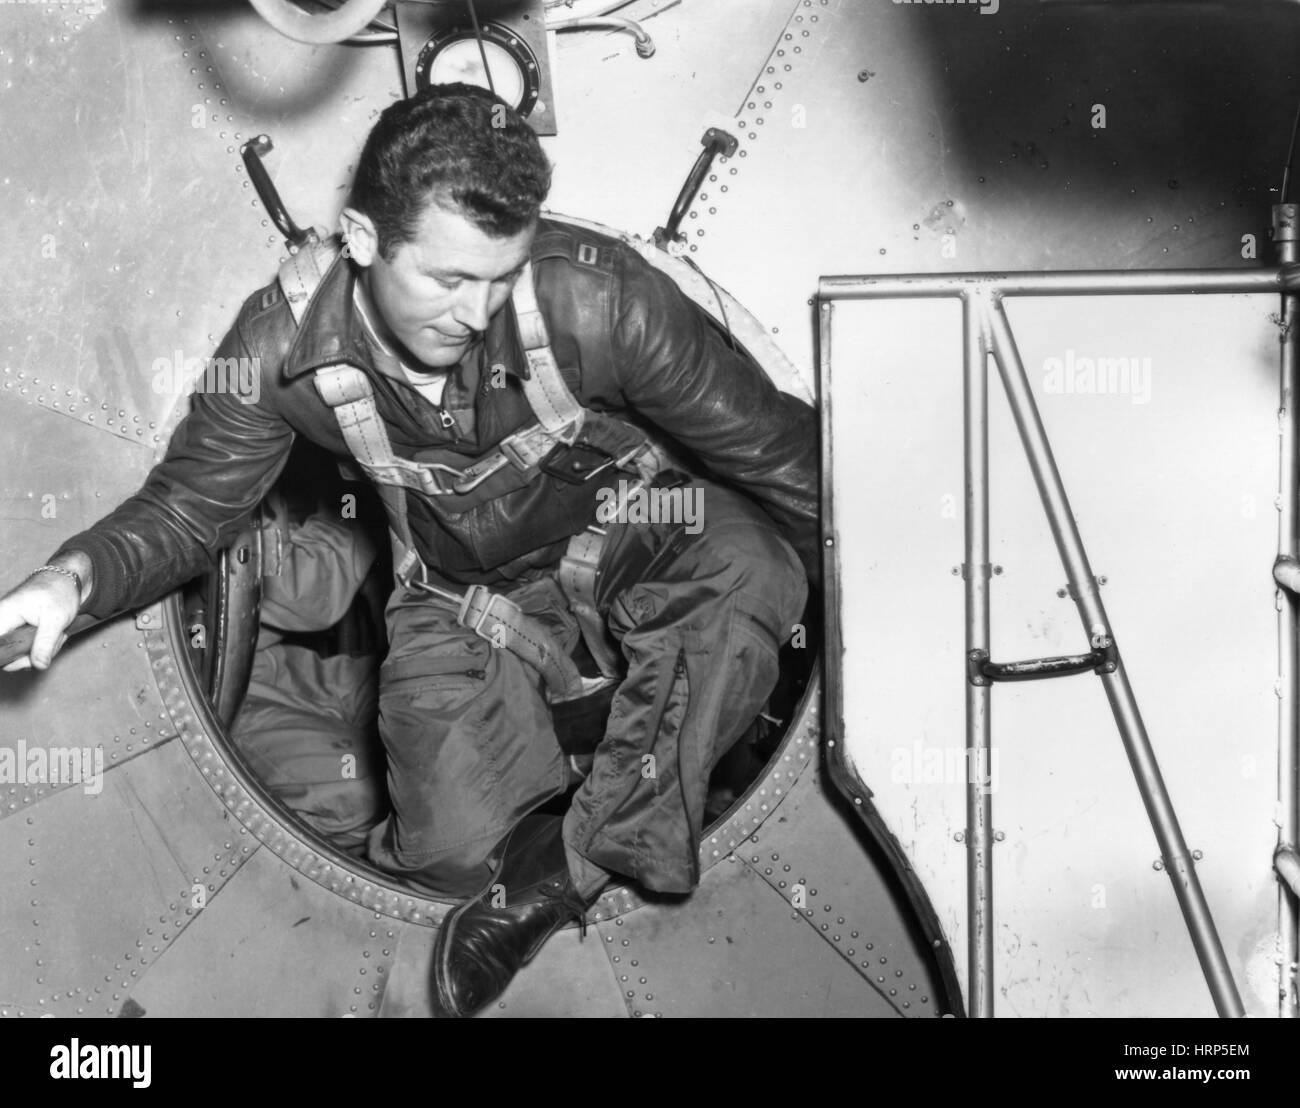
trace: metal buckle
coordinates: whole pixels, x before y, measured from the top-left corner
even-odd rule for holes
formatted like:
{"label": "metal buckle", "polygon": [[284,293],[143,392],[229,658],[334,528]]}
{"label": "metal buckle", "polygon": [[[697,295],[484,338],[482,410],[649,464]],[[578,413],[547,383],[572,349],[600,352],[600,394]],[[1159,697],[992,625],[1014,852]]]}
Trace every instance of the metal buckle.
{"label": "metal buckle", "polygon": [[[509,625],[502,622],[510,616],[508,608],[505,616],[494,615],[494,609],[498,602],[511,603],[501,594],[492,592],[487,586],[477,584],[470,587],[461,600],[458,622],[472,631],[480,637],[495,642],[492,634],[484,634],[482,627],[490,618],[510,630]],[[470,611],[485,593],[487,598],[478,617],[471,622],[467,621]]]}
{"label": "metal buckle", "polygon": [[[376,483],[414,489],[430,496],[453,495],[457,490],[453,487],[448,487],[444,473],[457,480],[463,476],[462,471],[439,463],[422,463],[396,459],[394,464],[382,465],[367,464],[358,460],[358,464]],[[415,476],[415,485],[402,479],[402,474]]]}
{"label": "metal buckle", "polygon": [[[462,472],[460,480],[454,482],[452,487],[453,491],[459,494],[465,494],[475,489],[485,481],[509,464],[509,458],[501,451],[486,463],[477,463]],[[476,468],[482,464],[482,469]]]}
{"label": "metal buckle", "polygon": [[[591,444],[578,442],[570,445],[558,444],[538,465],[539,470],[568,484],[583,484],[599,473],[617,464],[618,458]],[[584,463],[591,463],[590,468]]]}
{"label": "metal buckle", "polygon": [[539,423],[511,435],[499,442],[498,449],[519,472],[525,472],[538,466],[556,447],[565,444],[557,436],[547,431]]}

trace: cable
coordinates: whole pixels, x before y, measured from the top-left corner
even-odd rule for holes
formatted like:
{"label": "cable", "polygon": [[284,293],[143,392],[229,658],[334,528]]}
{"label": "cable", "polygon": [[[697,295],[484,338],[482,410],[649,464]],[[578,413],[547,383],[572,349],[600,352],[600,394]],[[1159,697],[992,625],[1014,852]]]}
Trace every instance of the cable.
{"label": "cable", "polygon": [[607,28],[626,31],[634,35],[636,39],[636,51],[641,58],[650,58],[655,52],[655,46],[651,38],[638,23],[632,20],[619,17],[604,16],[567,19],[547,23],[547,30],[556,31]]}
{"label": "cable", "polygon": [[719,309],[726,332],[728,341],[734,353],[740,353],[730,326],[725,304],[720,291],[709,276],[688,256],[682,254],[682,260],[699,274],[705,281],[713,293]]}
{"label": "cable", "polygon": [[485,48],[484,41],[477,16],[474,0],[466,0],[475,36],[484,68],[489,90],[496,96],[496,92]]}
{"label": "cable", "polygon": [[1290,143],[1285,163],[1280,194],[1279,203],[1286,203],[1290,174],[1294,156],[1298,129],[1300,129],[1300,103],[1298,103],[1296,116],[1294,121],[1290,139]]}
{"label": "cable", "polygon": [[[635,0],[617,0],[617,2],[605,3],[596,10],[578,18],[605,16],[616,10],[629,6]],[[544,7],[548,13],[560,8],[573,9],[576,2],[581,0],[546,0]]]}

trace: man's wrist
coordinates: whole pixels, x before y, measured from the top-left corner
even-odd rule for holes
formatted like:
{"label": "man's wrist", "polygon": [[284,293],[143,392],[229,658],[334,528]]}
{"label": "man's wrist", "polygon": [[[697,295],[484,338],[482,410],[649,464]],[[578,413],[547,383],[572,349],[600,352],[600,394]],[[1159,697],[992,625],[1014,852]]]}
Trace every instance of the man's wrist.
{"label": "man's wrist", "polygon": [[81,583],[79,602],[84,605],[93,590],[93,565],[88,555],[81,551],[66,551],[52,559],[47,563],[51,566],[70,571],[76,575]]}

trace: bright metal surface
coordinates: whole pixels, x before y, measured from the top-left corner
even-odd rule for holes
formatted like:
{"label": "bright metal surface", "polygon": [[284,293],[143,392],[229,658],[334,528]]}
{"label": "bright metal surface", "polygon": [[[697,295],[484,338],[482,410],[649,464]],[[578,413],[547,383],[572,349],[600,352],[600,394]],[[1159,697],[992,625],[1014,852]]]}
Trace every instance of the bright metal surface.
{"label": "bright metal surface", "polygon": [[[864,781],[845,737],[845,687],[850,675],[845,666],[844,640],[846,611],[842,600],[849,568],[839,537],[846,516],[837,509],[836,476],[835,398],[845,387],[834,384],[832,351],[834,303],[826,302],[818,306],[818,393],[821,419],[824,658],[827,677],[823,767],[846,802],[851,802],[851,825],[860,837],[865,831],[895,863],[904,898],[891,897],[892,912],[884,898],[873,897],[873,917],[895,932],[905,901],[934,958],[927,968],[931,988],[920,996],[922,1008],[937,1002],[957,1016],[965,1009],[949,942],[933,906],[897,834],[877,810],[873,794]],[[750,857],[749,863],[762,868],[767,881],[788,894],[794,907],[795,892],[789,874],[793,867],[787,857],[778,871],[773,864],[783,859],[775,852],[769,860],[762,853]],[[903,1014],[914,1014],[915,997],[902,1000],[898,1007]],[[847,842],[833,853],[821,852],[821,859],[852,853]],[[846,942],[848,958],[854,958],[854,941],[861,936],[851,931]],[[808,809],[794,827],[805,828],[813,815]],[[822,873],[818,882],[830,884],[830,876]],[[861,969],[870,970],[870,960],[858,962]],[[853,900],[853,896],[836,895],[837,900]],[[842,934],[830,936],[839,945]]]}
{"label": "bright metal surface", "polygon": [[[1257,293],[1282,290],[1282,267],[1247,271],[1176,271],[911,275],[895,277],[823,277],[818,292],[823,301],[961,296],[964,312],[967,458],[967,650],[987,649],[987,606],[973,584],[987,572],[987,401],[983,389],[972,381],[972,362],[981,362],[985,328],[1067,577],[1069,589],[1094,648],[1115,640],[1003,306],[1003,296]],[[1240,1017],[1245,1011],[1121,660],[1101,678],[1168,873],[1219,1015]],[[991,878],[989,798],[968,782],[968,924],[970,1004],[973,1014],[992,1015]],[[968,749],[989,750],[987,687],[983,701],[968,687],[967,726]],[[1280,526],[1294,527],[1294,445],[1283,457],[1282,499],[1289,507]],[[1293,812],[1296,799],[1289,754],[1279,756],[1280,808]],[[1288,405],[1288,357],[1295,376],[1294,341],[1283,343],[1283,423]],[[1283,715],[1281,751],[1293,749],[1297,731]],[[1285,946],[1290,921],[1280,908],[1281,944]],[[1283,1014],[1287,1014],[1285,976],[1294,962],[1283,961]],[[1295,556],[1294,545],[1284,545],[1280,556]],[[1294,644],[1284,623],[1279,640]],[[1286,645],[1281,658],[1290,659],[1294,647]],[[983,631],[984,646],[970,645]],[[1283,695],[1284,712],[1293,701]],[[1283,543],[1294,543],[1284,530]]]}
{"label": "bright metal surface", "polygon": [[[1296,104],[1286,68],[1298,21],[1248,4],[1220,10],[1167,4],[1159,13],[1118,4],[1047,12],[1005,3],[995,19],[957,8],[849,3],[802,9],[789,21],[735,118],[746,121],[741,150],[703,190],[687,228],[702,260],[780,332],[776,337],[802,365],[805,310],[786,288],[815,292],[822,273],[898,273],[1145,269],[1239,266],[1251,283],[1257,263],[1242,248],[1246,231],[1267,251],[1267,208]],[[1126,396],[1081,395],[1038,394],[1098,571],[1111,572],[1107,608],[1129,628],[1176,628],[1183,644],[1225,633],[1232,673],[1211,704],[1189,692],[1193,662],[1159,636],[1125,650],[1157,745],[1190,840],[1208,851],[1200,870],[1239,981],[1248,965],[1276,978],[1272,880],[1257,860],[1273,843],[1274,626],[1256,563],[1272,554],[1274,467],[1262,478],[1257,458],[1273,455],[1273,404],[1276,340],[1264,302],[1107,300],[1099,303],[1019,302],[1010,309],[1033,374],[1044,354],[1139,353],[1155,362],[1156,400],[1139,408]],[[963,640],[950,569],[962,560],[958,380],[925,329],[951,326],[945,304],[912,312],[836,302],[839,442],[856,435],[879,445],[846,449],[838,517],[864,520],[836,543],[851,584],[844,620],[858,627],[844,665],[860,690],[843,725],[856,762],[917,863],[954,941],[966,946],[964,780],[918,787],[890,781],[892,753],[962,746],[962,705],[936,693],[934,674],[960,664]],[[1058,716],[1046,704],[1059,688],[1008,689],[997,697],[1003,788],[997,798],[999,1012],[1004,1015],[1199,1015],[1213,1010],[1188,948],[1162,941],[1182,928],[1177,907],[1146,858],[1122,852],[1149,835],[1118,743],[1083,766],[1092,735],[1111,733],[1106,703],[1080,678]],[[994,497],[994,560],[1006,565],[993,632],[1012,655],[1055,654],[1076,623],[1040,516],[1013,429],[997,404],[991,419],[991,466],[1008,498]],[[1168,585],[1145,572],[1148,561],[1174,563],[1216,612],[1180,615]],[[1275,1010],[1273,982],[1250,997],[1253,1015]],[[1088,114],[1099,100],[1111,111],[1108,128],[1093,128]],[[1249,79],[1247,58],[1262,45],[1268,57]],[[1268,176],[1243,167],[1267,148]],[[915,648],[906,664],[888,664],[905,639]],[[1177,333],[1142,324],[1149,310]],[[1211,781],[1233,798],[1226,810]]]}
{"label": "bright metal surface", "polygon": [[[1279,270],[1263,271],[1261,280],[1236,271],[1217,274],[1178,273],[1171,277],[1158,273],[1103,274],[910,275],[899,278],[823,278],[818,287],[823,300],[960,295],[963,309],[966,469],[966,650],[989,652],[989,619],[987,358],[990,351],[995,358],[1075,602],[1094,648],[1115,641],[1002,302],[1004,295],[1158,292],[1256,292],[1278,281]],[[1220,1015],[1241,1016],[1244,1010],[1121,660],[1114,670],[1100,676],[1206,979]],[[993,1016],[992,802],[982,770],[991,764],[990,687],[967,682],[967,756],[970,761],[967,786],[968,982],[970,1012],[983,1017]]]}
{"label": "bright metal surface", "polygon": [[1274,857],[1274,866],[1281,880],[1293,897],[1300,897],[1300,855],[1294,848],[1279,848]]}
{"label": "bright metal surface", "polygon": [[[1207,903],[1144,726],[1121,657],[1114,671],[1100,676],[1161,851],[1164,866],[1170,878],[1218,1012],[1222,1016],[1243,1016],[1244,1010]],[[994,356],[1048,517],[1074,600],[1094,647],[1115,641],[1040,416],[1001,301],[994,298],[988,319]]]}
{"label": "bright metal surface", "polygon": [[1258,269],[1192,270],[1011,272],[1003,273],[910,274],[881,276],[825,276],[818,282],[818,296],[823,299],[841,300],[910,297],[950,297],[978,287],[1007,296],[1052,296],[1261,293],[1283,291],[1283,269],[1263,267]]}
{"label": "bright metal surface", "polygon": [[[1300,598],[1293,590],[1278,591],[1278,849],[1277,858],[1294,851],[1297,842],[1300,793],[1297,765],[1300,759]],[[1294,563],[1300,552],[1300,432],[1300,361],[1297,350],[1300,305],[1294,292],[1282,296],[1282,321],[1278,424],[1279,443],[1278,560]],[[1300,1016],[1300,1002],[1297,997],[1297,961],[1300,957],[1300,912],[1295,885],[1278,884],[1279,1014],[1286,1019]],[[1300,256],[1297,204],[1278,204],[1274,209],[1274,239],[1280,264],[1294,264]]]}
{"label": "bright metal surface", "polygon": [[[896,278],[824,278],[819,286],[823,300],[961,295],[963,304],[966,401],[967,636],[968,650],[987,649],[987,396],[977,377],[986,367],[986,354],[993,353],[1080,617],[1095,648],[1115,640],[1003,306],[1003,295],[1163,292],[1242,292],[1277,286],[1279,270],[1262,271],[1260,279],[1233,271],[1216,274],[1179,273],[1170,278],[1157,272],[1116,274],[1108,285],[1104,274],[912,275]],[[1220,1016],[1240,1016],[1245,1012],[1133,695],[1121,658],[1114,671],[1100,676],[1200,963]],[[968,890],[969,998],[973,1014],[992,1016],[992,837],[990,797],[968,781]],[[990,758],[988,687],[982,685],[983,699],[967,693],[968,758],[977,751]],[[983,590],[972,587],[982,577]]]}
{"label": "bright metal surface", "polygon": [[[966,651],[990,653],[990,587],[988,447],[988,359],[990,351],[985,297],[978,292],[962,298],[963,327],[965,482],[965,589]],[[989,1018],[994,1015],[994,981],[993,832],[992,799],[988,776],[992,760],[991,713],[991,686],[966,683],[967,824],[966,828],[968,919],[968,1006],[972,1017]]]}

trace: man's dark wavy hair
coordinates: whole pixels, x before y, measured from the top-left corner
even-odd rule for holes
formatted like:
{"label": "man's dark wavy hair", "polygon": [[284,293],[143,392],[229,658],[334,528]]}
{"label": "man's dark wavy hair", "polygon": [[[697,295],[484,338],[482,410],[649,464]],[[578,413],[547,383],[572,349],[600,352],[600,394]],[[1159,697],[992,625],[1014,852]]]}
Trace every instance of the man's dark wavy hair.
{"label": "man's dark wavy hair", "polygon": [[536,218],[550,186],[551,168],[534,132],[514,110],[491,92],[473,84],[436,84],[386,108],[370,133],[360,156],[349,203],[375,223],[381,256],[390,261],[398,244],[413,240],[419,220],[431,201],[461,214],[484,233],[496,237],[509,237],[527,229]]}

